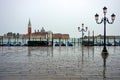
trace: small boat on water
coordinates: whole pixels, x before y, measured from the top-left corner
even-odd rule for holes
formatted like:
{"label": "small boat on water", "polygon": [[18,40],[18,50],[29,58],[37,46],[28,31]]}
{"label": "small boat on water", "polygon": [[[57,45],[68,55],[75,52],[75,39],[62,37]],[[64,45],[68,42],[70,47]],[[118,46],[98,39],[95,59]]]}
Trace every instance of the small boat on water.
{"label": "small boat on water", "polygon": [[60,46],[60,45],[56,40],[55,45],[56,46]]}
{"label": "small boat on water", "polygon": [[48,41],[28,41],[28,46],[51,46],[53,45],[49,45]]}
{"label": "small boat on water", "polygon": [[68,41],[67,44],[67,46],[73,46],[73,44]]}
{"label": "small boat on water", "polygon": [[20,46],[24,46],[24,44],[22,45],[21,42],[16,43],[12,43],[8,42],[8,43],[1,44],[1,46]]}
{"label": "small boat on water", "polygon": [[66,46],[66,44],[62,42],[60,43],[56,41],[55,44],[55,46]]}

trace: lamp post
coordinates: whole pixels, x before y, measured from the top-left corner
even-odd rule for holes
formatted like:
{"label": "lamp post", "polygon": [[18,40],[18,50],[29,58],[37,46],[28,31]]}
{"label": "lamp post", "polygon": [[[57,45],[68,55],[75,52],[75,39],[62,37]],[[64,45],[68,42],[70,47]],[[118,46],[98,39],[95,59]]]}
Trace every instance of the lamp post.
{"label": "lamp post", "polygon": [[90,46],[90,31],[88,31],[88,46]]}
{"label": "lamp post", "polygon": [[88,28],[86,27],[84,30],[84,24],[82,22],[82,28],[81,30],[79,26],[78,29],[79,30],[77,31],[82,32],[82,46],[83,44],[83,40],[84,32],[86,32]]}
{"label": "lamp post", "polygon": [[93,47],[94,45],[94,41],[95,43],[94,38],[95,40],[94,35],[94,29],[93,32]]}
{"label": "lamp post", "polygon": [[106,16],[107,10],[107,8],[105,6],[103,9],[104,17],[100,20],[102,21],[98,22],[99,16],[96,12],[95,19],[97,24],[101,24],[103,21],[104,25],[104,43],[103,52],[107,52],[106,45],[106,22],[110,23],[108,24],[113,24],[115,19],[115,14],[112,14],[111,17],[111,21],[112,19],[111,23]]}
{"label": "lamp post", "polygon": [[2,47],[3,45],[3,39],[4,37],[2,35],[1,42]]}

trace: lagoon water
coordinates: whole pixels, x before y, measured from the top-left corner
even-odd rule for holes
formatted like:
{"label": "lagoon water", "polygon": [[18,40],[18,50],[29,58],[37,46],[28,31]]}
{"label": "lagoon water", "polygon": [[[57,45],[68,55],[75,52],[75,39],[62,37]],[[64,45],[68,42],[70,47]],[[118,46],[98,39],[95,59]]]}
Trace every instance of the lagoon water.
{"label": "lagoon water", "polygon": [[95,46],[97,47],[83,47],[79,46],[69,47],[23,47],[19,46],[21,47],[0,47],[0,80],[120,80],[120,47],[113,46],[107,47],[108,51],[109,54],[108,54],[105,56],[101,54],[102,50],[103,47]]}

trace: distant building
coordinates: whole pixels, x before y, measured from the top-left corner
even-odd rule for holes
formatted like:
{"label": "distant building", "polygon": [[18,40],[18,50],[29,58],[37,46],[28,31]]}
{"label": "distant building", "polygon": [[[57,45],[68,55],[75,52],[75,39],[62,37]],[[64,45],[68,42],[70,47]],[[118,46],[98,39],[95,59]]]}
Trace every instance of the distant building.
{"label": "distant building", "polygon": [[30,19],[29,18],[28,29],[28,35],[31,35],[32,33],[32,31]]}
{"label": "distant building", "polygon": [[[112,39],[117,38],[115,39],[120,39],[120,36],[114,36],[110,35],[105,37],[108,39]],[[104,35],[98,35],[96,36],[95,37],[95,38],[104,39]]]}
{"label": "distant building", "polygon": [[[120,36],[116,36],[110,35],[108,36],[107,34],[106,39],[106,44],[109,43],[111,43],[113,45],[119,45],[116,43],[120,42]],[[99,36],[95,36],[95,43],[104,43],[104,35],[97,35]]]}
{"label": "distant building", "polygon": [[0,41],[3,37],[4,36],[0,36]]}
{"label": "distant building", "polygon": [[70,39],[69,34],[65,34],[57,33],[55,34],[53,34],[53,38],[56,39],[69,39],[69,37]]}
{"label": "distant building", "polygon": [[41,30],[35,30],[32,34],[32,29],[30,20],[29,19],[28,28],[28,34],[26,36],[31,38],[32,39],[37,39],[35,38],[44,39],[53,39],[51,38],[56,39],[69,39],[69,37],[70,39],[69,34],[67,34],[55,33],[55,34],[51,31],[45,31],[44,27],[43,26]]}
{"label": "distant building", "polygon": [[[27,34],[21,34],[17,33],[9,32],[2,37],[5,39],[16,39],[29,40],[37,40],[50,39],[52,40],[52,38],[55,39],[69,39],[69,37],[70,39],[69,34],[53,33],[52,31],[46,31],[43,26],[40,31],[39,29],[36,30],[35,28],[34,32],[32,32],[32,28],[30,19],[29,19],[27,31]],[[1,35],[0,38],[2,38]]]}
{"label": "distant building", "polygon": [[[48,37],[48,32],[45,32],[45,30],[43,26],[41,30],[37,30],[37,32],[35,29],[35,32],[32,32],[32,29],[30,20],[29,19],[28,28],[28,34],[27,34],[22,37],[27,37],[31,39],[47,39]],[[49,34],[53,34],[51,33],[53,32],[49,33]],[[52,37],[51,36],[51,38],[52,38]]]}
{"label": "distant building", "polygon": [[44,27],[42,27],[41,32],[43,32],[44,34],[45,30]]}

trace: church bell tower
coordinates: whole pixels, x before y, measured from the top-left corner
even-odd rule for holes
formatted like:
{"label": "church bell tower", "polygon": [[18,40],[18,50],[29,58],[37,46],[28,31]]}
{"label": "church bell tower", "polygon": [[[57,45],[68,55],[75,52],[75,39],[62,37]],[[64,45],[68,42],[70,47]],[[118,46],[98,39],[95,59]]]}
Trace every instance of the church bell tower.
{"label": "church bell tower", "polygon": [[28,35],[31,35],[32,32],[30,19],[29,18],[28,29]]}

